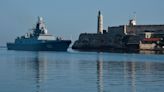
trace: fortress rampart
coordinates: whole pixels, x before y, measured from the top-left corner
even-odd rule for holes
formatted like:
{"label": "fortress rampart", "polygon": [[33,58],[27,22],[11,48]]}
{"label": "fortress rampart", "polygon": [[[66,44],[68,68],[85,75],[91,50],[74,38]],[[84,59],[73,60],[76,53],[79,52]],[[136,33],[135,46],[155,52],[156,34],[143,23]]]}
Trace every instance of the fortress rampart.
{"label": "fortress rampart", "polygon": [[[130,21],[129,25],[122,25],[118,26],[108,27],[107,31],[105,30],[100,34],[98,30],[97,33],[81,33],[78,40],[76,41],[75,42],[72,47],[74,49],[109,49],[113,48],[120,49],[126,49],[130,48],[139,49],[141,48],[139,47],[141,42],[144,38],[159,38],[163,39],[164,37],[164,24],[156,25],[136,25],[136,24],[135,20],[130,20]],[[147,43],[146,46],[143,46],[145,45],[143,43],[141,47],[145,47],[149,47]],[[98,22],[101,22],[99,18]],[[152,46],[151,44],[151,48],[153,48]]]}

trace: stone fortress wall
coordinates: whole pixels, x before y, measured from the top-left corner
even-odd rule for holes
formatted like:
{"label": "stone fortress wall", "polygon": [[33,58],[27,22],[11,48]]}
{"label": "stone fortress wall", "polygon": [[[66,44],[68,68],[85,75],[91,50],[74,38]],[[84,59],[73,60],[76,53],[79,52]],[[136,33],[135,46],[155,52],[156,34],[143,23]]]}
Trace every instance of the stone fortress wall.
{"label": "stone fortress wall", "polygon": [[[148,33],[151,34],[150,38],[152,35],[153,34],[157,34],[163,37],[164,37],[164,25],[136,25],[136,21],[134,20],[130,20],[128,25],[122,25],[118,26],[108,27],[107,31],[105,30],[103,30],[103,32],[100,30],[97,31],[97,33],[84,33],[80,34],[79,39],[76,41],[75,42],[72,47],[74,49],[100,49],[117,48],[122,49],[127,48],[128,45],[129,47],[129,44],[139,45],[139,41],[144,38],[146,38],[146,34]],[[98,22],[102,23],[102,21],[98,20]],[[99,17],[98,17],[99,19],[101,18]],[[100,16],[100,11],[99,14]],[[97,28],[100,29],[102,28]],[[99,23],[98,24],[99,26]]]}

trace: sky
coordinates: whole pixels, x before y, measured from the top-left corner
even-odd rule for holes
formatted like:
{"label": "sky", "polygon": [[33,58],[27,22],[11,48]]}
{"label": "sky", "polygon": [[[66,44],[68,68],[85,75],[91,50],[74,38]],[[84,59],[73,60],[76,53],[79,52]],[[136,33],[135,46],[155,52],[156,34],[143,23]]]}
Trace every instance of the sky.
{"label": "sky", "polygon": [[127,24],[129,19],[133,18],[134,14],[134,12],[136,12],[136,16],[137,24],[164,24],[164,0],[0,0],[0,29],[1,27],[0,34],[0,45],[6,45],[7,42],[13,42],[16,37],[19,36],[23,35],[31,30],[35,25],[37,21],[37,16],[42,16],[44,20],[48,30],[48,33],[53,35],[56,36],[60,36],[66,39],[70,39],[73,41],[77,40],[80,33],[93,33],[97,32],[97,16],[98,10],[102,10],[101,11],[104,18],[104,29],[107,29],[108,26],[115,26]]}

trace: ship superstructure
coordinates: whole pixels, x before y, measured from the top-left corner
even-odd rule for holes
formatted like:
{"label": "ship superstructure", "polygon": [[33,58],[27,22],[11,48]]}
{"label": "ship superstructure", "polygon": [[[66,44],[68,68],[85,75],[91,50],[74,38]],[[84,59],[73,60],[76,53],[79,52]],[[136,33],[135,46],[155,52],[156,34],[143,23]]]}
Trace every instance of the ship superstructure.
{"label": "ship superstructure", "polygon": [[24,35],[20,37],[18,37],[16,38],[14,43],[7,43],[7,46],[8,50],[24,50],[45,51],[67,51],[67,49],[69,46],[71,42],[71,40],[64,40],[60,37],[55,37],[51,35],[48,34],[48,31],[45,25],[42,17],[38,17],[38,22],[37,20],[36,26],[33,30],[32,28],[32,32],[27,33]]}

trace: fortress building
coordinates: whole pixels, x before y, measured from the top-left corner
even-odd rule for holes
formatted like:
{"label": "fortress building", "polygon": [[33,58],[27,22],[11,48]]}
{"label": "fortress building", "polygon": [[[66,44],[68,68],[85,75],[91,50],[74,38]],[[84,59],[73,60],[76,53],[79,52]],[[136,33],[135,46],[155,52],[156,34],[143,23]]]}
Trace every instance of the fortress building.
{"label": "fortress building", "polygon": [[103,17],[100,11],[98,13],[98,20],[97,33],[81,33],[78,40],[76,41],[75,42],[72,47],[73,49],[86,50],[101,50],[120,49],[124,49],[122,50],[129,49],[138,49],[136,50],[143,49],[149,49],[153,50],[158,49],[163,49],[163,45],[164,41],[163,42],[164,34],[164,24],[157,25],[159,24],[153,25],[138,25],[136,24],[136,20],[134,19],[129,20],[129,23],[125,25],[116,26],[108,27],[106,32],[103,29]]}

